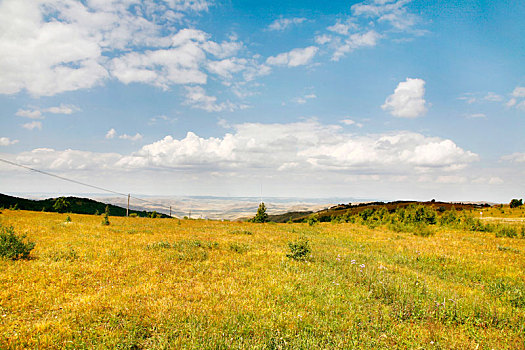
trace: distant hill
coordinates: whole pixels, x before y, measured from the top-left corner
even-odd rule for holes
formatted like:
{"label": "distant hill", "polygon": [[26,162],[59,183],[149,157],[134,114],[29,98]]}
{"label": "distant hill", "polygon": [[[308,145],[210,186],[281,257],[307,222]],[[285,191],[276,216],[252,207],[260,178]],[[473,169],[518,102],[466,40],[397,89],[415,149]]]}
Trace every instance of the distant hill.
{"label": "distant hill", "polygon": [[[111,216],[126,216],[126,208],[110,204],[99,202],[88,198],[72,197],[65,197],[70,206],[68,212],[73,213],[95,215],[95,214],[103,214],[107,205]],[[54,212],[56,211],[53,206],[57,198],[50,198],[42,200],[34,200],[16,197],[3,194],[0,194],[0,208],[15,208],[23,210]],[[132,210],[130,209],[128,214],[135,214],[141,217],[150,217],[153,212]],[[157,217],[167,218],[170,216],[156,212]]]}
{"label": "distant hill", "polygon": [[290,221],[297,222],[302,222],[310,217],[314,216],[321,222],[331,221],[332,217],[335,217],[345,215],[354,215],[366,209],[377,209],[382,207],[392,212],[399,208],[403,208],[412,204],[416,204],[428,206],[440,211],[450,210],[453,206],[457,210],[469,210],[479,208],[490,207],[490,205],[486,203],[460,203],[442,202],[430,201],[426,202],[410,201],[395,201],[393,202],[374,202],[354,204],[338,204],[327,209],[316,212],[293,212],[277,215],[269,215],[269,221],[281,223]]}

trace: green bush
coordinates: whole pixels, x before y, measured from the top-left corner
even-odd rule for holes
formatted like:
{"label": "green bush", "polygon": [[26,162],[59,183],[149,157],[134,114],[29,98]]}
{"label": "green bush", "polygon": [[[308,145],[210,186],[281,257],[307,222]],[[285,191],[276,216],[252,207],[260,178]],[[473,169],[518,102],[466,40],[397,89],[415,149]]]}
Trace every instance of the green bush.
{"label": "green bush", "polygon": [[290,251],[286,256],[295,260],[303,261],[307,260],[310,253],[311,253],[311,249],[309,245],[309,241],[306,238],[302,237],[293,242],[289,242],[288,244]]}
{"label": "green bush", "polygon": [[266,212],[266,207],[263,201],[259,206],[256,214],[255,217],[249,220],[250,222],[259,223],[264,223],[268,221],[268,215]]}
{"label": "green bush", "polygon": [[235,234],[249,235],[253,235],[253,232],[246,230],[233,230],[235,231],[231,231],[231,234],[237,235]]}
{"label": "green bush", "polygon": [[14,227],[4,227],[0,226],[0,257],[9,259],[13,260],[22,259],[27,259],[32,249],[34,249],[35,243],[31,242],[24,243],[24,239],[26,238],[26,235],[21,235],[19,236],[14,233]]}
{"label": "green bush", "polygon": [[504,225],[500,225],[496,230],[495,233],[496,237],[506,237],[513,238],[517,236],[518,235],[518,231],[515,227],[511,226]]}
{"label": "green bush", "polygon": [[313,226],[317,224],[319,221],[317,217],[315,216],[311,216],[313,217],[309,217],[306,221],[307,222],[309,226]]}
{"label": "green bush", "polygon": [[106,226],[110,225],[109,218],[109,206],[106,206],[104,216],[104,218],[102,222],[102,225]]}
{"label": "green bush", "polygon": [[230,250],[241,254],[247,252],[250,248],[250,246],[249,245],[244,243],[232,242],[229,246]]}

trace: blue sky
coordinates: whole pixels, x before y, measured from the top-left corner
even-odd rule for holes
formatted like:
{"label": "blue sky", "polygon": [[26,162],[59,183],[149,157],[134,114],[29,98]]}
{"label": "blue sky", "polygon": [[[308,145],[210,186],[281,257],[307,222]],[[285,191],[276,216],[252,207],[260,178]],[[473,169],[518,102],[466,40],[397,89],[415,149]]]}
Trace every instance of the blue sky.
{"label": "blue sky", "polygon": [[[178,195],[259,196],[262,184],[264,196],[329,197],[508,201],[525,194],[525,81],[525,4],[521,1],[415,1],[405,0],[333,1],[323,5],[316,1],[278,1],[137,0],[0,0],[0,158],[124,193]],[[0,163],[0,192],[86,192],[90,190]]]}

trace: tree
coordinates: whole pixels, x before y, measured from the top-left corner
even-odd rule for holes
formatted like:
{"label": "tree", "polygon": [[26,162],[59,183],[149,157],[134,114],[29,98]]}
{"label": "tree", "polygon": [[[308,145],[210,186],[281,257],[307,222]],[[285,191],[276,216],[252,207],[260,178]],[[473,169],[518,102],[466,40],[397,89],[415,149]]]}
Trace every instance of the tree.
{"label": "tree", "polygon": [[512,199],[510,203],[510,208],[515,208],[519,207],[523,205],[523,199]]}
{"label": "tree", "polygon": [[65,197],[61,197],[57,198],[53,206],[54,210],[60,213],[63,213],[69,210],[70,208],[70,204],[66,199]]}
{"label": "tree", "polygon": [[253,218],[249,221],[256,223],[264,223],[268,221],[268,215],[266,212],[266,207],[264,203],[262,201],[258,208],[257,212],[254,218]]}
{"label": "tree", "polygon": [[104,218],[102,222],[102,225],[106,226],[110,225],[109,218],[109,207],[107,204],[105,210]]}

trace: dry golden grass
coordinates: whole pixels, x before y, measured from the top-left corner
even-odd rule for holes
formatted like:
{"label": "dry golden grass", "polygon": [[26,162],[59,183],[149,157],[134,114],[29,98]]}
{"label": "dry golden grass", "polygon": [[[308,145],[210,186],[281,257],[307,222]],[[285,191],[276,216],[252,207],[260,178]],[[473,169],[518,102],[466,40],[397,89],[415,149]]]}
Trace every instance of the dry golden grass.
{"label": "dry golden grass", "polygon": [[[322,223],[311,227],[305,224],[261,224],[192,220],[125,218],[110,217],[111,226],[101,226],[101,217],[70,214],[42,213],[4,210],[0,217],[0,223],[28,236],[36,245],[30,260],[0,261],[0,348],[119,348],[134,349],[225,348],[291,349],[336,348],[525,349],[525,239],[495,238],[494,234],[438,229],[434,236],[425,238],[406,233],[395,233],[384,228],[370,229],[362,225]],[[289,242],[302,236],[309,240],[313,253],[309,261],[301,262],[286,258]],[[72,223],[65,223],[68,214]]]}

